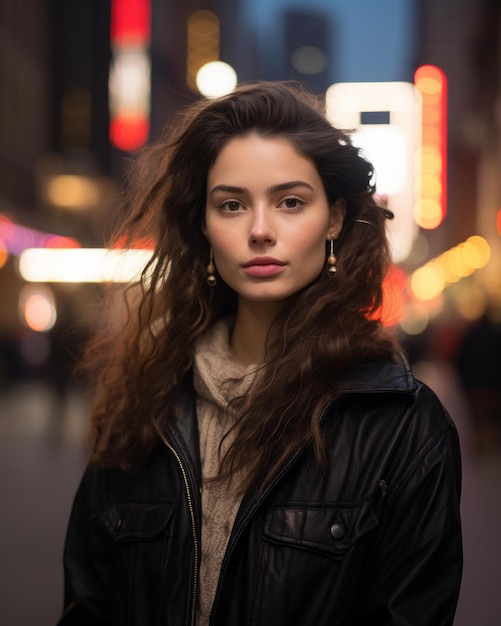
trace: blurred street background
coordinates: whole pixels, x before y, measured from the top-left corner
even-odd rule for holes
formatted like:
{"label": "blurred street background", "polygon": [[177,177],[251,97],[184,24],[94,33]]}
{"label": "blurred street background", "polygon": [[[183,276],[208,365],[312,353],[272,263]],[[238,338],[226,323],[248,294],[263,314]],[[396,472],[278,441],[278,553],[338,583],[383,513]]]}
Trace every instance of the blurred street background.
{"label": "blurred street background", "polygon": [[146,142],[154,140],[180,107],[201,97],[227,93],[238,83],[261,79],[295,79],[325,99],[331,122],[354,131],[354,139],[375,165],[378,199],[396,213],[390,232],[394,262],[387,281],[382,319],[398,333],[418,376],[435,390],[459,426],[464,466],[462,507],[465,551],[464,577],[455,626],[499,626],[501,622],[501,109],[501,0],[138,0],[0,0],[0,625],[5,626],[48,626],[56,622],[61,610],[63,589],[62,550],[71,503],[88,455],[87,425],[91,393],[73,372],[86,339],[100,322],[100,290],[103,282],[132,280],[149,254],[149,242],[139,242],[136,249],[106,251],[106,239],[121,213],[119,193],[127,163]]}

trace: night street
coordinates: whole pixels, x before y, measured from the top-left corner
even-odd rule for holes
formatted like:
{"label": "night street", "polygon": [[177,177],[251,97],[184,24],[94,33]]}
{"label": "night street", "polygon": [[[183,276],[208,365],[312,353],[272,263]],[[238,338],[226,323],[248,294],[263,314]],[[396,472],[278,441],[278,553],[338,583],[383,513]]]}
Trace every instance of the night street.
{"label": "night street", "polygon": [[[69,394],[65,419],[53,421],[55,400],[50,390],[43,386],[32,384],[4,391],[0,405],[0,490],[2,505],[2,532],[0,536],[0,623],[4,626],[50,626],[55,624],[62,606],[63,583],[61,557],[66,525],[72,499],[88,455],[84,440],[86,405],[79,394]],[[501,542],[501,501],[498,494],[501,481],[501,459],[497,456],[474,458],[471,445],[471,430],[460,393],[455,385],[454,375],[446,365],[419,367],[417,373],[432,385],[454,417],[461,437],[463,453],[463,494],[462,507],[464,534],[465,564],[463,582],[455,626],[498,626],[501,613],[501,597],[499,593]]]}

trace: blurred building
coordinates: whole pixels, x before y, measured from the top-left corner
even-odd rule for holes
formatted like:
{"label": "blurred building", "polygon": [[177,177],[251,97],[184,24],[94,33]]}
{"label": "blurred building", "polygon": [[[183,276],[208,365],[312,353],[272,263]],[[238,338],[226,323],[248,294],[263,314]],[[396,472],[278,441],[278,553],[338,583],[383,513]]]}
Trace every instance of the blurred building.
{"label": "blurred building", "polygon": [[488,240],[491,251],[490,263],[472,279],[480,284],[485,291],[486,299],[496,307],[501,308],[501,225],[500,221],[501,195],[500,176],[501,164],[501,3],[497,0],[445,0],[438,2],[427,0],[419,3],[421,42],[417,60],[418,64],[433,63],[442,68],[448,78],[448,134],[449,156],[448,191],[448,215],[439,232],[429,234],[433,250],[437,252],[457,244],[473,234],[479,234]]}
{"label": "blurred building", "polygon": [[[38,159],[48,148],[50,139],[48,123],[50,103],[49,60],[47,52],[49,43],[49,16],[46,3],[33,0],[14,1],[6,0],[0,4],[0,91],[1,95],[0,116],[0,216],[10,215],[24,221],[35,218],[37,198],[34,169]],[[9,374],[19,369],[21,361],[18,351],[19,325],[17,298],[22,283],[14,271],[15,262],[0,237],[0,290],[2,302],[0,309],[0,383]]]}
{"label": "blurred building", "polygon": [[[399,11],[388,12],[391,1],[371,8],[370,20],[366,3],[316,2],[295,3],[242,0],[150,0],[147,33],[143,48],[147,57],[148,77],[144,141],[156,138],[181,107],[199,98],[193,74],[202,62],[221,59],[234,67],[240,82],[258,79],[298,79],[320,94],[335,81],[382,80],[412,80],[414,70],[425,63],[439,66],[448,80],[448,216],[438,228],[421,233],[429,248],[423,262],[475,235],[481,235],[489,242],[491,259],[487,266],[449,289],[455,308],[458,302],[481,302],[473,312],[465,306],[466,315],[480,315],[487,305],[501,306],[500,237],[501,226],[500,153],[500,57],[501,21],[499,0],[411,0],[398,4]],[[73,238],[84,246],[101,246],[109,229],[126,160],[135,153],[116,146],[109,138],[113,112],[110,103],[110,71],[117,57],[117,45],[112,36],[112,7],[128,4],[121,0],[62,0],[3,0],[0,4],[0,90],[3,98],[0,119],[0,215],[23,227]],[[3,298],[0,325],[12,338],[27,331],[19,316],[19,295],[23,284],[16,271],[16,252],[0,251],[0,286]],[[90,287],[51,286],[57,303],[64,300],[67,320],[83,313],[93,294]],[[390,37],[395,45],[407,44],[400,54],[383,54]],[[389,57],[399,57],[400,64],[390,67]],[[390,21],[397,12],[401,22]]]}
{"label": "blurred building", "polygon": [[50,140],[48,122],[50,114],[50,84],[49,77],[50,63],[48,55],[50,19],[47,2],[34,0],[4,0],[0,5],[0,89],[2,96],[0,120],[0,210],[19,208],[30,211],[34,210],[36,202],[36,192],[33,173],[33,168],[37,160],[48,148]]}

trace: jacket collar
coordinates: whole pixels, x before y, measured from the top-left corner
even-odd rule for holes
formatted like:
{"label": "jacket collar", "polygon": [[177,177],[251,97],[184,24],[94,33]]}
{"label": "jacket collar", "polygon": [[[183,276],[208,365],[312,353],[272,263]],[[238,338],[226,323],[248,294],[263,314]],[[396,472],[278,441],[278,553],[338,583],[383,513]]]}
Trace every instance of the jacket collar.
{"label": "jacket collar", "polygon": [[[347,370],[337,377],[336,381],[340,396],[352,394],[371,393],[409,393],[416,389],[417,384],[405,355],[401,352],[395,361],[377,361],[360,363]],[[195,395],[193,391],[192,374],[191,370],[185,379],[183,387],[175,409],[176,417],[176,425],[170,434],[174,444],[179,446],[187,457],[185,460],[194,468],[198,476],[200,471],[198,454],[194,453],[193,449],[198,450],[198,432],[195,403]],[[187,442],[194,442],[194,447],[186,444]]]}
{"label": "jacket collar", "polygon": [[340,375],[337,381],[341,395],[356,393],[374,393],[397,392],[407,393],[415,390],[417,384],[406,357],[403,353],[400,353],[395,361],[369,362],[358,364]]}

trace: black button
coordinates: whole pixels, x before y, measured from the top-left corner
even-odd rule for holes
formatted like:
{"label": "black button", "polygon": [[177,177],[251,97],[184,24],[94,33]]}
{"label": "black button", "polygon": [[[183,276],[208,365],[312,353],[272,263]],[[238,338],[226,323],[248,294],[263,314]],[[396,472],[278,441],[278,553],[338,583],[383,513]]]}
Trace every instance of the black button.
{"label": "black button", "polygon": [[341,539],[345,536],[346,532],[344,527],[343,525],[339,523],[334,523],[331,527],[330,531],[331,535],[334,539]]}

